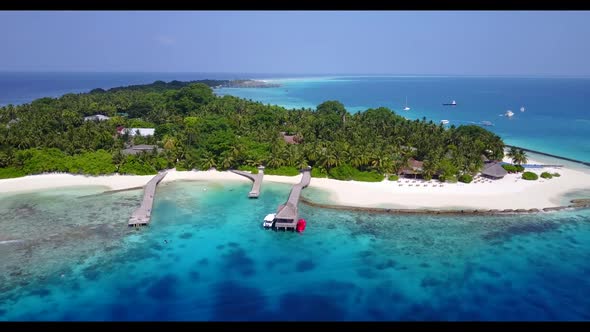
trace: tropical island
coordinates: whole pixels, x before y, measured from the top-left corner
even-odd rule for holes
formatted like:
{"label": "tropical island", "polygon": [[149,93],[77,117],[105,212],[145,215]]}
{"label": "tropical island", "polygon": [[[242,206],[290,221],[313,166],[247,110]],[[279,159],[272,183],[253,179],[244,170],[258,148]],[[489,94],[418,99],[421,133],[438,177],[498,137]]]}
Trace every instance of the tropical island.
{"label": "tropical island", "polygon": [[25,105],[0,107],[0,177],[1,193],[74,185],[103,185],[112,189],[123,189],[146,185],[152,175],[162,170],[173,170],[163,181],[184,179],[248,181],[226,170],[235,169],[255,172],[258,166],[265,165],[265,180],[297,184],[301,169],[311,165],[313,181],[310,186],[329,192],[333,203],[350,206],[437,209],[540,209],[559,205],[559,197],[565,193],[589,187],[590,174],[558,166],[525,170],[522,164],[533,163],[522,150],[514,148],[505,153],[505,144],[499,136],[477,125],[444,126],[425,119],[408,120],[387,108],[381,107],[352,114],[338,101],[325,101],[313,109],[289,109],[229,96],[215,96],[213,88],[221,86],[256,86],[255,80],[233,81],[204,80],[188,82],[172,81],[107,89],[94,89],[87,93],[65,95],[59,98],[42,98]]}
{"label": "tropical island", "polygon": [[282,84],[274,83],[269,83],[264,81],[256,80],[231,80],[217,87],[241,88],[265,88],[280,87],[281,85]]}

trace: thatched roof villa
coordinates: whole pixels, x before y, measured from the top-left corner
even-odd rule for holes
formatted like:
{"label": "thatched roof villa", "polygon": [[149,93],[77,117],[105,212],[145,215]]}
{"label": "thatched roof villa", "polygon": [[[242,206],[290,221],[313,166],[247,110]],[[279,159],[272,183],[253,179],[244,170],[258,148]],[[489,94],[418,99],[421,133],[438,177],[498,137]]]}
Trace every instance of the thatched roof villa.
{"label": "thatched roof villa", "polygon": [[507,173],[507,172],[502,166],[499,162],[492,162],[486,164],[481,172],[481,175],[489,178],[496,179],[500,179],[504,177]]}

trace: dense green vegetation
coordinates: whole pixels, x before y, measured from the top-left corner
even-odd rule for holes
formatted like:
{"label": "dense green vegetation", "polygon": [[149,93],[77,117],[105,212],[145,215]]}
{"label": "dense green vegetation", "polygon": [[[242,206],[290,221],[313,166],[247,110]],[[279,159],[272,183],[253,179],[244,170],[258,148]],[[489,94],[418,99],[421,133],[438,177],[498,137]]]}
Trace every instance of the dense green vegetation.
{"label": "dense green vegetation", "polygon": [[461,182],[465,183],[469,183],[473,181],[473,177],[471,175],[467,174],[462,174],[462,175],[458,177],[458,181]]}
{"label": "dense green vegetation", "polygon": [[538,175],[536,173],[530,172],[529,173],[528,171],[523,173],[522,178],[526,180],[536,180],[538,179]]}
{"label": "dense green vegetation", "polygon": [[554,176],[552,174],[547,172],[542,172],[544,173],[541,173],[540,177],[546,179],[550,179]]}
{"label": "dense green vegetation", "polygon": [[373,172],[360,171],[357,169],[347,164],[343,164],[335,167],[329,170],[330,177],[339,180],[351,180],[371,182],[378,182],[383,181],[384,177],[383,175],[373,171]]}
{"label": "dense green vegetation", "polygon": [[15,167],[8,167],[4,168],[0,168],[0,179],[11,178],[25,176],[26,174],[23,170]]}
{"label": "dense green vegetation", "polygon": [[327,172],[323,169],[317,168],[312,168],[311,175],[312,177],[321,178],[327,178],[328,176]]}
{"label": "dense green vegetation", "polygon": [[265,174],[272,175],[293,176],[299,175],[300,173],[299,169],[295,167],[291,166],[281,166],[275,169],[273,168],[266,168],[264,171]]}
{"label": "dense green vegetation", "polygon": [[560,174],[558,173],[553,173],[552,176],[555,177],[560,177]]}
{"label": "dense green vegetation", "polygon": [[390,181],[395,181],[399,180],[399,176],[394,174],[390,175],[388,177],[389,182]]}
{"label": "dense green vegetation", "polygon": [[[20,106],[9,105],[0,109],[0,169],[4,177],[58,171],[97,175],[118,172],[124,174],[152,174],[162,169],[175,167],[180,170],[216,168],[222,170],[233,168],[265,165],[267,174],[293,174],[302,167],[312,166],[312,176],[371,181],[381,181],[384,174],[398,174],[411,157],[424,162],[423,177],[428,178],[439,175],[443,180],[477,172],[483,165],[482,154],[491,159],[502,159],[504,145],[501,138],[481,127],[473,125],[446,128],[427,119],[408,120],[383,107],[350,114],[339,101],[326,101],[314,109],[287,109],[229,96],[215,96],[211,88],[223,81],[207,81],[192,83],[174,81],[169,83],[159,81],[148,85],[124,87],[107,90],[97,89],[81,94],[67,94],[59,98],[42,98]],[[120,153],[126,143],[141,144],[155,144],[164,149],[163,153],[152,152],[126,156]],[[155,128],[155,137],[144,137],[116,134],[116,126]],[[300,139],[300,144],[287,144],[279,132],[295,133]],[[84,121],[84,116],[102,114],[111,117],[108,121]]]}
{"label": "dense green vegetation", "polygon": [[512,173],[517,173],[522,172],[524,171],[524,167],[521,165],[517,165],[503,164],[502,166],[507,172]]}
{"label": "dense green vegetation", "polygon": [[253,174],[258,174],[259,172],[257,167],[246,165],[241,165],[236,169],[243,171],[248,171],[252,173]]}
{"label": "dense green vegetation", "polygon": [[512,173],[516,173],[517,171],[517,170],[515,166],[516,165],[504,164],[502,166],[507,172]]}

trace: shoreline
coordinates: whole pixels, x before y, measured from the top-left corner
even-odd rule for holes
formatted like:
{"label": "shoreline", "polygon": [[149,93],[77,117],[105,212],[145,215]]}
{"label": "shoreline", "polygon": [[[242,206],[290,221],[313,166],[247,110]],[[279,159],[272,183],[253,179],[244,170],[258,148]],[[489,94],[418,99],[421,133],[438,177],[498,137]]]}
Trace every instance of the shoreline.
{"label": "shoreline", "polygon": [[[302,204],[323,208],[382,213],[460,214],[500,214],[546,212],[558,210],[590,207],[589,197],[569,197],[569,203],[564,201],[566,195],[581,191],[590,191],[590,169],[586,171],[564,167],[560,168],[526,169],[539,174],[544,171],[557,172],[562,176],[546,180],[541,178],[535,181],[527,181],[520,178],[521,174],[508,174],[501,180],[483,180],[469,184],[459,183],[443,183],[403,178],[397,181],[367,182],[345,181],[323,178],[312,178],[310,185],[311,191],[319,190],[325,199],[315,199],[308,189],[303,191]],[[0,180],[0,195],[16,194],[67,187],[96,186],[106,187],[105,191],[85,196],[91,196],[129,190],[141,189],[154,175],[137,176],[133,175],[120,175],[90,176],[61,173],[51,173]],[[228,171],[177,171],[173,168],[162,181],[162,184],[178,181],[234,181],[244,183],[252,183],[249,179]],[[263,182],[269,182],[293,185],[299,182],[301,175],[290,176],[265,175]],[[570,200],[583,199],[576,204]],[[533,160],[528,161],[533,164],[538,163]]]}
{"label": "shoreline", "polygon": [[585,209],[590,208],[590,199],[572,199],[568,205],[549,207],[540,209],[536,208],[528,209],[506,209],[502,210],[496,209],[444,209],[440,210],[426,209],[407,209],[389,208],[369,207],[351,206],[332,204],[320,203],[314,202],[302,195],[300,201],[302,203],[309,206],[327,209],[383,214],[401,214],[424,215],[490,215],[490,216],[539,213],[544,212],[553,212],[567,210]]}

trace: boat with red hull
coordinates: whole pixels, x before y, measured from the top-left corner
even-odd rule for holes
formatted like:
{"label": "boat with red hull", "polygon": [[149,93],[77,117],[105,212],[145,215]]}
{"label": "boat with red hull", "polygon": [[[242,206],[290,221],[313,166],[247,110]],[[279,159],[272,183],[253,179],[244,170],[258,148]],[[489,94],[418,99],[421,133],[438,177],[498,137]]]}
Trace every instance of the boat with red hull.
{"label": "boat with red hull", "polygon": [[299,220],[296,227],[297,232],[301,233],[305,230],[306,226],[306,222],[305,219],[299,219]]}

